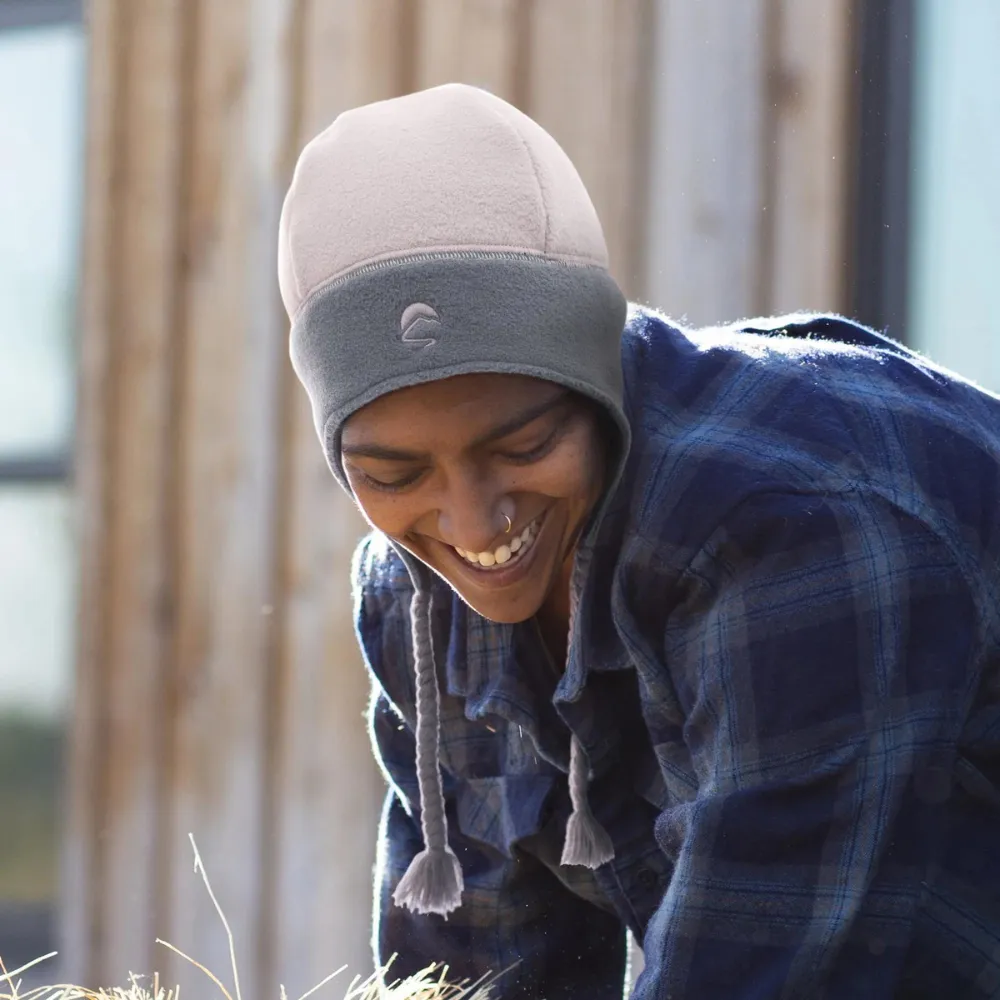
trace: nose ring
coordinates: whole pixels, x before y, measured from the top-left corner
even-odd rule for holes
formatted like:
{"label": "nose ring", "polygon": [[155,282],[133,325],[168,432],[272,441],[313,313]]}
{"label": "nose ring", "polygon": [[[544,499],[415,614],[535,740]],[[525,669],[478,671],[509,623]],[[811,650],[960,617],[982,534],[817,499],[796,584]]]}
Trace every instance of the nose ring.
{"label": "nose ring", "polygon": [[507,523],[507,527],[506,528],[505,533],[509,533],[512,529],[512,522],[510,517],[506,513],[502,513],[502,515],[505,519]]}

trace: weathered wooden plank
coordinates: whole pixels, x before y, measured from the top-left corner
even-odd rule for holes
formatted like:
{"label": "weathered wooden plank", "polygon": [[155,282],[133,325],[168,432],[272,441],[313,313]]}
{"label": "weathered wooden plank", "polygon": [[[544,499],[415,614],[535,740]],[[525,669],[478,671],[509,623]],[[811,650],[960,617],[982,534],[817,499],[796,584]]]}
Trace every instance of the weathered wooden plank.
{"label": "weathered wooden plank", "polygon": [[654,56],[656,69],[651,125],[655,139],[650,148],[648,231],[644,297],[670,315],[696,324],[717,323],[759,311],[759,249],[763,230],[764,140],[766,122],[767,0],[701,0],[663,0],[658,5]]}
{"label": "weathered wooden plank", "polygon": [[281,657],[287,603],[281,576],[285,547],[285,515],[288,471],[284,435],[287,422],[287,374],[290,368],[284,316],[277,280],[277,239],[281,207],[289,177],[289,143],[298,130],[301,116],[302,51],[306,26],[304,5],[296,0],[258,0],[254,7],[250,36],[250,87],[246,142],[255,225],[248,247],[248,298],[250,337],[258,363],[258,378],[267,380],[272,395],[268,407],[271,423],[264,453],[262,474],[269,477],[267,503],[270,522],[269,607],[264,609],[267,626],[267,684],[264,690],[263,748],[265,767],[262,794],[259,919],[257,956],[253,968],[258,996],[274,997],[279,959],[277,930],[283,913],[276,907],[281,798],[279,761],[285,693]]}
{"label": "weathered wooden plank", "polygon": [[419,41],[416,69],[415,90],[450,82],[462,82],[481,87],[509,101],[515,101],[516,84],[518,28],[521,3],[517,0],[419,0],[417,37]]}
{"label": "weathered wooden plank", "polygon": [[85,181],[80,312],[80,341],[74,470],[79,552],[74,690],[67,745],[65,799],[60,863],[59,974],[67,981],[95,982],[101,928],[90,912],[99,891],[98,825],[100,821],[104,728],[102,714],[105,686],[106,601],[104,597],[113,461],[110,440],[113,395],[118,385],[114,342],[117,239],[115,196],[121,129],[120,102],[124,87],[122,58],[125,8],[112,0],[93,0],[86,9],[89,40]]}
{"label": "weathered wooden plank", "polygon": [[[167,789],[171,804],[169,865],[166,872],[169,919],[160,934],[228,979],[229,957],[225,935],[199,877],[193,873],[188,832],[193,833],[219,900],[228,915],[242,964],[244,997],[263,996],[258,978],[265,874],[261,869],[266,778],[267,706],[275,512],[278,366],[276,362],[274,315],[256,291],[274,279],[260,258],[262,233],[276,223],[255,182],[260,153],[280,131],[280,100],[272,91],[270,46],[283,47],[288,5],[279,0],[230,5],[200,0],[196,10],[197,53],[193,71],[194,96],[185,238],[188,272],[184,298],[181,409],[176,420],[180,443],[177,532],[178,596],[172,749]],[[177,959],[157,963],[187,993],[197,995],[206,988],[202,975]],[[266,44],[259,41],[269,25],[276,33]]]}
{"label": "weathered wooden plank", "polygon": [[[378,813],[384,786],[372,759],[363,717],[369,687],[353,630],[349,577],[350,555],[366,527],[354,506],[336,484],[323,459],[304,391],[286,362],[287,412],[283,445],[285,492],[283,496],[284,556],[280,588],[285,600],[279,676],[281,718],[276,753],[276,881],[274,910],[280,917],[273,931],[275,979],[265,984],[272,996],[279,981],[295,996],[346,962],[351,974],[364,973],[372,966],[369,945],[373,866]],[[288,176],[301,147],[345,109],[399,94],[405,85],[397,54],[408,19],[396,1],[310,3],[302,30],[301,128],[288,148]]]}
{"label": "weathered wooden plank", "polygon": [[796,309],[846,309],[846,220],[849,114],[851,83],[851,0],[776,0],[779,43],[772,72],[772,90],[774,109],[773,137],[772,204],[769,208],[773,250],[772,277],[765,309],[779,313]]}
{"label": "weathered wooden plank", "polygon": [[304,75],[301,81],[301,121],[289,153],[293,165],[300,147],[330,124],[337,113],[357,105],[399,95],[409,88],[414,46],[412,0],[367,0],[366,4],[354,0],[304,0],[302,47],[298,54]]}
{"label": "weathered wooden plank", "polygon": [[608,245],[612,269],[628,295],[637,295],[641,286],[643,249],[637,237],[645,211],[644,165],[642,155],[642,137],[645,126],[648,80],[644,52],[650,12],[647,0],[538,0],[530,6],[530,47],[525,111],[552,133],[576,165],[598,211]]}
{"label": "weathered wooden plank", "polygon": [[129,84],[124,95],[124,142],[119,152],[122,183],[116,188],[116,211],[120,213],[121,239],[114,263],[114,280],[120,284],[116,346],[117,390],[112,431],[116,461],[111,485],[116,508],[108,539],[109,570],[102,595],[108,606],[106,719],[101,849],[105,854],[100,895],[91,914],[101,920],[103,943],[97,960],[104,982],[125,982],[130,970],[147,970],[152,964],[156,909],[155,853],[160,826],[161,710],[164,672],[170,647],[170,551],[166,535],[171,464],[173,304],[176,290],[180,161],[182,30],[179,6],[171,0],[135,0],[130,9],[130,29],[126,46]]}
{"label": "weathered wooden plank", "polygon": [[349,569],[351,555],[366,527],[334,481],[322,459],[305,398],[295,396],[288,473],[293,486],[287,516],[289,540],[284,577],[286,631],[282,651],[284,671],[283,717],[277,816],[279,825],[276,906],[280,919],[274,933],[278,980],[297,995],[346,962],[351,975],[371,971],[370,923],[377,823],[384,787],[371,754],[364,719],[369,686],[353,630]]}

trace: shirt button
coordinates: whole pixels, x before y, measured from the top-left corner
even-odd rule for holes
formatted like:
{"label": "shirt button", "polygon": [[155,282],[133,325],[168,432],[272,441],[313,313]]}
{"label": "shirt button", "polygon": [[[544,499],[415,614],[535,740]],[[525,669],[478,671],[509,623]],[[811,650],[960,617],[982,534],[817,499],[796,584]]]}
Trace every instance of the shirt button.
{"label": "shirt button", "polygon": [[649,868],[641,868],[638,873],[638,880],[642,888],[651,889],[658,885],[659,879],[656,872]]}

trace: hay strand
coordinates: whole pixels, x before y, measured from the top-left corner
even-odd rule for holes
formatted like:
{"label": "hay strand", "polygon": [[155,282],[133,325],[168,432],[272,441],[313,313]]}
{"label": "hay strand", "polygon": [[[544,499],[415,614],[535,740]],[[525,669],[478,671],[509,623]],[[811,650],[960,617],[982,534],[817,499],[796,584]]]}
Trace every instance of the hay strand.
{"label": "hay strand", "polygon": [[[236,1000],[242,1000],[239,982],[238,968],[236,960],[234,938],[228,921],[213,891],[195,842],[193,834],[189,832],[189,838],[194,854],[194,870],[200,873],[210,897],[223,925],[227,936],[232,970],[236,995]],[[233,1000],[228,991],[224,990],[227,1000]],[[220,986],[219,980],[209,974]]]}
{"label": "hay strand", "polygon": [[[387,983],[387,973],[397,956],[393,955],[385,966],[363,980],[355,974],[342,1000],[491,1000],[493,984],[499,976],[485,976],[475,982],[449,982],[448,966],[435,963],[407,978]],[[20,974],[59,954],[53,951],[8,972],[0,955],[0,984],[6,982],[8,992],[0,992],[0,1000],[179,1000],[180,986],[165,990],[161,985],[159,971],[152,975],[152,993],[139,983],[142,977],[129,973],[130,985],[126,988],[118,987],[91,989],[73,984],[44,985],[20,993]],[[194,869],[201,877],[226,933],[234,985],[235,998],[220,979],[207,967],[171,943],[159,938],[155,940],[199,970],[217,986],[225,1000],[242,1000],[234,937],[224,912],[212,888],[193,835],[189,834],[194,856]],[[346,964],[330,974],[300,996],[297,1000],[307,1000],[346,969]],[[285,985],[279,984],[279,1000],[288,1000]]]}

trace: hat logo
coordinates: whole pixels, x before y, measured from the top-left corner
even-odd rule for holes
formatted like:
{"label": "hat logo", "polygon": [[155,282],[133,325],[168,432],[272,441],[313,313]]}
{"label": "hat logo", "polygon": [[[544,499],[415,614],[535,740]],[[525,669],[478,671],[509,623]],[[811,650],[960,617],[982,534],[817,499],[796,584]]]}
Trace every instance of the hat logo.
{"label": "hat logo", "polygon": [[429,347],[438,341],[435,332],[441,325],[440,318],[436,311],[430,306],[424,303],[417,302],[410,305],[403,312],[400,323],[401,333],[401,341],[408,345],[419,348]]}

